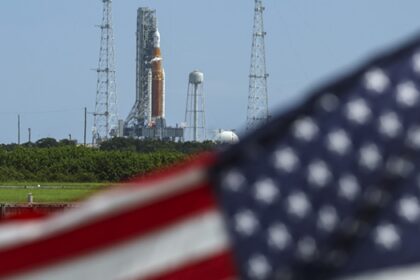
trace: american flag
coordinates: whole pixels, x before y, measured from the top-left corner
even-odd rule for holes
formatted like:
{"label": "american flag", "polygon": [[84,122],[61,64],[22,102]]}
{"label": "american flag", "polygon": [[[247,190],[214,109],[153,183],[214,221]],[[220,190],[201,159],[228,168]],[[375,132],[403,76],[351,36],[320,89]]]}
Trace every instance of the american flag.
{"label": "american flag", "polygon": [[240,143],[223,151],[201,157],[167,171],[111,190],[89,200],[79,208],[48,217],[24,221],[13,220],[0,224],[0,278],[12,279],[238,279],[263,280],[268,279],[404,279],[420,279],[420,234],[420,179],[419,175],[420,145],[420,36],[404,46],[373,60],[351,73],[311,93],[309,99],[300,106],[252,133]]}
{"label": "american flag", "polygon": [[[301,106],[267,125],[224,154],[214,173],[219,198],[225,214],[230,235],[242,279],[333,279],[365,274],[370,279],[374,277],[370,273],[402,266],[409,266],[420,262],[420,172],[420,40],[417,38],[402,48],[373,60],[354,72],[312,93],[310,98]],[[419,273],[414,279],[420,279]]]}

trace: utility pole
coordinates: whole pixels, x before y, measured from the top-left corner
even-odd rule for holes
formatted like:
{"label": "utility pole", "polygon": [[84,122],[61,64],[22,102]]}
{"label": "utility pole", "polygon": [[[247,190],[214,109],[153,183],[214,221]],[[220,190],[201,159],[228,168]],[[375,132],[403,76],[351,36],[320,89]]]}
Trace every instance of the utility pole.
{"label": "utility pole", "polygon": [[87,130],[87,107],[85,107],[84,110],[84,146],[86,146],[86,142]]}
{"label": "utility pole", "polygon": [[18,145],[22,144],[21,143],[20,138],[20,114],[18,114]]}
{"label": "utility pole", "polygon": [[266,71],[265,44],[264,40],[266,33],[264,30],[263,17],[263,13],[265,9],[261,0],[255,0],[253,35],[250,72],[249,79],[249,89],[247,115],[247,130],[249,131],[267,122],[269,117],[268,110],[268,105],[267,82],[268,75]]}
{"label": "utility pole", "polygon": [[31,128],[28,128],[28,142],[31,143]]}

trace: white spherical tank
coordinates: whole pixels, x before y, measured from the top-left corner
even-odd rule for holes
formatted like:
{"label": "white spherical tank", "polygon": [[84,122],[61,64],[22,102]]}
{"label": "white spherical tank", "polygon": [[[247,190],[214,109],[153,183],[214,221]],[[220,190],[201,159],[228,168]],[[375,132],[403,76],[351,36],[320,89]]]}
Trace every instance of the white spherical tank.
{"label": "white spherical tank", "polygon": [[195,84],[199,84],[203,83],[204,79],[204,74],[202,72],[195,70],[189,74],[189,83]]}
{"label": "white spherical tank", "polygon": [[232,131],[223,131],[219,133],[218,133],[216,137],[216,141],[219,142],[227,144],[234,144],[240,141],[237,135]]}

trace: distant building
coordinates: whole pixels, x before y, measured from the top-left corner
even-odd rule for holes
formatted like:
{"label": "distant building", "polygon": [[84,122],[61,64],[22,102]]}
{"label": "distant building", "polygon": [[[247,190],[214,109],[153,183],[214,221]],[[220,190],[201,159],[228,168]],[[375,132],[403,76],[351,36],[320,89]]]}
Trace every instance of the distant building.
{"label": "distant building", "polygon": [[218,130],[218,132],[216,133],[214,141],[217,142],[225,144],[234,144],[238,142],[239,142],[239,138],[233,131],[229,130]]}

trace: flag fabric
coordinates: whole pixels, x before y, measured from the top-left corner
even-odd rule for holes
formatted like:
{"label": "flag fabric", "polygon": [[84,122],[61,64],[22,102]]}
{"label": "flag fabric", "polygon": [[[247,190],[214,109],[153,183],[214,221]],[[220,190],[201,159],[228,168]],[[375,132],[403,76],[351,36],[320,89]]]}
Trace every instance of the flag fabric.
{"label": "flag fabric", "polygon": [[222,218],[206,176],[208,168],[214,161],[214,156],[204,156],[185,165],[173,168],[167,171],[106,192],[89,200],[79,208],[45,218],[24,221],[20,220],[13,220],[0,224],[0,279],[157,279],[228,279],[235,274],[231,252]]}
{"label": "flag fabric", "polygon": [[[410,265],[410,274],[418,270],[413,279],[420,279],[420,46],[419,37],[395,51],[376,58],[354,72],[312,93],[310,98],[301,106],[267,125],[224,154],[213,175],[218,189],[218,196],[225,214],[240,273],[241,279],[334,279],[366,274],[367,279],[374,279],[372,273]],[[394,275],[394,279],[403,279]]]}
{"label": "flag fabric", "polygon": [[9,279],[244,279],[254,280],[283,279],[420,279],[420,273],[420,103],[420,36],[394,51],[379,56],[351,73],[311,93],[309,99],[295,109],[274,119],[270,123],[250,134],[238,144],[211,155],[207,155],[161,174],[132,182],[130,186],[116,188],[89,200],[79,208],[45,218],[23,221],[11,221],[0,224],[0,278]]}

